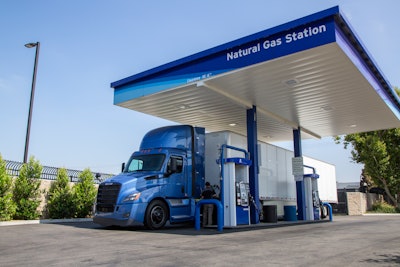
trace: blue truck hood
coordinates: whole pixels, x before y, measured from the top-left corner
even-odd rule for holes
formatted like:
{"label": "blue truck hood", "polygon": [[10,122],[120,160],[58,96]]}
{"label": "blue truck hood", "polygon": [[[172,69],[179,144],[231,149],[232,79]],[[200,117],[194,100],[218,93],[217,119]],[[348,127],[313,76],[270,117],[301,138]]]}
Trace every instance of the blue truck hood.
{"label": "blue truck hood", "polygon": [[159,178],[162,174],[158,172],[134,172],[130,173],[121,173],[104,181],[103,183],[118,183],[122,184],[123,187],[126,187],[128,184],[130,188],[133,188],[140,189],[136,187],[146,187],[145,182],[147,180],[153,179],[155,178]]}
{"label": "blue truck hood", "polygon": [[[142,192],[141,200],[139,201],[144,202],[148,201],[148,197],[154,194],[154,190],[158,190],[159,185],[165,182],[164,179],[157,179],[165,176],[160,172],[135,172],[133,173],[122,173],[118,175],[105,180],[102,184],[106,185],[110,183],[117,183],[121,184],[117,203],[122,203],[123,199],[127,196],[136,192]],[[147,192],[144,195],[143,192]]]}

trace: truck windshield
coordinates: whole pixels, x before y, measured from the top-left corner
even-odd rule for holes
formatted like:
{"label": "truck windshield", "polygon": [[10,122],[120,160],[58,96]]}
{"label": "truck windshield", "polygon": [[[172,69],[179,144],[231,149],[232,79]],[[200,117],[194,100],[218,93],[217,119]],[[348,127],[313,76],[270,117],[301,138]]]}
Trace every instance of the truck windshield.
{"label": "truck windshield", "polygon": [[133,156],[130,160],[128,164],[125,168],[124,172],[148,171],[160,171],[163,164],[165,158],[165,154],[153,154],[149,155],[143,155]]}

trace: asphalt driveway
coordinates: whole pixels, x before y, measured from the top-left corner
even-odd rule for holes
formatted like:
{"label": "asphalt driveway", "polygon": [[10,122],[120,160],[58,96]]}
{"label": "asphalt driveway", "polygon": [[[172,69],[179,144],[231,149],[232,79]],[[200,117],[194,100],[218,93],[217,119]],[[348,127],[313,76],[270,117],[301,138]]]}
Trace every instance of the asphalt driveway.
{"label": "asphalt driveway", "polygon": [[13,225],[0,227],[0,266],[200,266],[400,266],[400,216],[337,216],[330,222],[274,227],[270,226],[241,229],[226,229],[221,233],[214,229],[202,229],[198,232],[191,226],[170,227],[157,231],[152,231],[141,228],[119,229],[106,229],[89,222],[46,224]]}

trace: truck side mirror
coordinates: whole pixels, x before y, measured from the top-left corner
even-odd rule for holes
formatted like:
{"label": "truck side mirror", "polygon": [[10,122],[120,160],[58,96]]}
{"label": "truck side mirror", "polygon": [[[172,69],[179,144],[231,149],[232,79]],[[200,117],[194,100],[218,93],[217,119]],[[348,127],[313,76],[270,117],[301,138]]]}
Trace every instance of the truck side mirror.
{"label": "truck side mirror", "polygon": [[125,167],[125,163],[126,162],[122,163],[121,170],[121,172],[124,172]]}
{"label": "truck side mirror", "polygon": [[178,172],[177,171],[177,159],[175,158],[171,158],[171,162],[169,163],[171,163],[170,168],[172,173]]}
{"label": "truck side mirror", "polygon": [[170,157],[170,161],[168,165],[166,176],[168,176],[172,174],[177,172],[177,159],[172,157],[171,159]]}

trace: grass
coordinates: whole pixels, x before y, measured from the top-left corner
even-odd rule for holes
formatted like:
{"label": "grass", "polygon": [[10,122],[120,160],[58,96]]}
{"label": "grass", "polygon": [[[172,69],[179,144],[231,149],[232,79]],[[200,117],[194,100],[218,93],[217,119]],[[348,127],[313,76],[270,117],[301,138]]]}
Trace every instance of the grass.
{"label": "grass", "polygon": [[376,203],[372,205],[372,211],[370,212],[379,213],[398,213],[400,212],[398,208],[387,203],[383,201],[379,202],[376,202]]}

